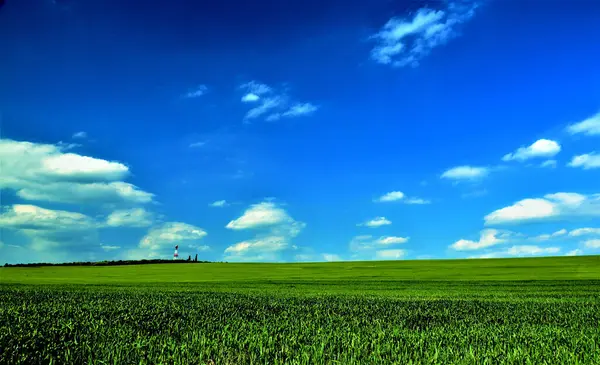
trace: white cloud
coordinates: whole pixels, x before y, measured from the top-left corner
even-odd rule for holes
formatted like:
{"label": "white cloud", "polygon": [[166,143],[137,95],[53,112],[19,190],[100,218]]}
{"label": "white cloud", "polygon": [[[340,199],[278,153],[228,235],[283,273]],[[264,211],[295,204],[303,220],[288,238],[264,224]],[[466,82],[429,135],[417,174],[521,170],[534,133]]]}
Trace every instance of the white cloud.
{"label": "white cloud", "polygon": [[244,103],[257,103],[259,104],[247,112],[244,119],[246,122],[264,116],[266,121],[276,121],[282,118],[298,117],[312,114],[318,110],[318,106],[307,102],[298,102],[292,99],[284,92],[280,92],[269,86],[255,81],[252,81],[239,86],[247,93],[240,99]]}
{"label": "white cloud", "polygon": [[541,256],[551,254],[557,254],[562,250],[558,247],[542,247],[530,245],[516,245],[502,251],[484,253],[484,254],[473,256],[467,257],[471,259],[474,258],[493,258],[512,257],[535,256]]}
{"label": "white cloud", "polygon": [[250,229],[262,227],[271,226],[293,221],[293,220],[284,209],[277,207],[275,203],[269,202],[264,202],[252,205],[251,207],[247,209],[241,217],[231,221],[227,224],[226,228],[235,230]]}
{"label": "white cloud", "polygon": [[310,103],[298,103],[288,108],[290,109],[281,114],[283,115],[281,116],[288,117],[293,117],[305,115],[309,115],[313,113],[317,110],[318,110],[318,107]]}
{"label": "white cloud", "polygon": [[210,204],[209,206],[214,207],[224,207],[228,205],[229,204],[225,201],[227,200],[218,200],[220,201],[216,201]]}
{"label": "white cloud", "polygon": [[253,239],[240,242],[226,248],[224,252],[224,256],[227,261],[279,261],[279,257],[280,253],[290,248],[290,243],[291,239],[297,236],[305,227],[305,223],[294,220],[285,210],[272,201],[268,201],[250,206],[241,217],[231,221],[227,224],[226,228],[236,230],[257,229],[261,229],[265,232],[259,234]]}
{"label": "white cloud", "polygon": [[375,200],[378,202],[389,202],[401,200],[405,197],[404,193],[400,191],[393,191],[383,195],[377,199]]}
{"label": "white cloud", "polygon": [[87,229],[96,226],[92,219],[82,214],[60,210],[51,210],[32,205],[17,204],[10,207],[5,208],[2,214],[0,214],[0,227],[19,229],[46,229],[57,230],[66,229],[70,230]]}
{"label": "white cloud", "polygon": [[376,251],[375,255],[375,259],[378,260],[397,260],[401,259],[406,255],[406,251],[402,249],[389,249],[387,250],[382,250]]}
{"label": "white cloud", "polygon": [[563,193],[547,194],[543,198],[525,199],[517,202],[510,206],[499,209],[489,214],[484,218],[486,225],[491,225],[507,223],[516,223],[560,217],[589,216],[600,216],[600,194],[586,195],[575,193]]}
{"label": "white cloud", "polygon": [[405,243],[410,239],[406,237],[388,236],[383,236],[385,237],[380,237],[376,242],[381,245],[385,245],[400,244]]}
{"label": "white cloud", "polygon": [[535,142],[529,146],[523,147],[518,148],[515,152],[507,154],[501,159],[504,161],[512,161],[510,160],[524,161],[533,158],[547,157],[552,157],[559,153],[562,147],[556,141],[544,139],[540,139]]}
{"label": "white cloud", "polygon": [[72,137],[74,139],[83,139],[87,138],[87,133],[83,131],[81,131],[73,134]]}
{"label": "white cloud", "polygon": [[383,236],[376,238],[370,235],[360,235],[352,238],[349,245],[351,252],[358,252],[362,251],[369,250],[383,249],[393,245],[406,243],[411,238],[407,237],[387,236]]}
{"label": "white cloud", "polygon": [[243,102],[255,102],[259,100],[260,98],[261,97],[256,94],[252,93],[248,93],[244,95],[241,100]]}
{"label": "white cloud", "polygon": [[441,176],[441,178],[449,179],[454,180],[474,180],[482,178],[489,174],[489,168],[485,167],[462,166],[458,166],[447,170]]}
{"label": "white cloud", "polygon": [[575,229],[569,232],[569,236],[576,237],[586,235],[600,235],[600,228],[578,228],[580,229]]}
{"label": "white cloud", "polygon": [[425,8],[419,9],[411,19],[392,18],[383,26],[379,32],[370,38],[378,42],[371,52],[371,58],[379,63],[400,67],[408,65],[414,67],[418,66],[420,60],[426,56],[435,48],[444,44],[457,35],[457,26],[471,19],[477,6],[475,2],[469,1],[467,2],[448,2],[446,8],[442,10],[436,10]]}
{"label": "white cloud", "polygon": [[375,218],[360,224],[357,225],[360,226],[365,226],[373,228],[392,224],[392,222],[384,217],[375,217]]}
{"label": "white cloud", "polygon": [[[140,241],[138,245],[139,249],[130,252],[130,256],[135,257],[141,257],[157,258],[161,257],[165,258],[169,258],[173,250],[175,245],[179,245],[182,251],[184,244],[188,247],[191,247],[198,251],[206,250],[209,246],[200,246],[198,243],[208,234],[203,229],[189,224],[178,222],[168,222],[156,227],[151,228],[145,236]],[[180,252],[183,257],[185,252]]]}
{"label": "white cloud", "polygon": [[494,229],[486,229],[481,231],[479,240],[475,241],[463,239],[461,239],[449,246],[451,248],[458,251],[462,251],[477,250],[489,247],[500,244],[506,242],[507,234]]}
{"label": "white cloud", "polygon": [[578,134],[582,134],[590,136],[595,136],[600,135],[600,112],[578,123],[573,124],[567,127],[568,132],[573,135]]}
{"label": "white cloud", "polygon": [[528,245],[522,245],[520,246],[513,246],[506,251],[509,255],[516,256],[532,256],[544,254],[554,254],[560,252],[560,247],[547,247],[543,248],[538,246]]}
{"label": "white cloud", "polygon": [[92,202],[107,203],[123,202],[138,203],[147,203],[152,201],[153,195],[140,190],[135,186],[118,180],[127,177],[130,173],[128,167],[121,163],[65,152],[65,147],[60,145],[30,143],[4,139],[0,139],[0,157],[3,167],[3,172],[0,176],[0,189],[10,189],[15,191],[20,198],[29,200],[79,204]]}
{"label": "white cloud", "polygon": [[329,254],[325,253],[324,255],[323,253],[323,259],[326,261],[331,262],[338,261],[342,261],[342,259],[339,255],[335,254]]}
{"label": "white cloud", "polygon": [[205,85],[200,85],[195,89],[190,91],[184,95],[184,97],[189,98],[196,98],[205,95],[208,91],[208,87]]}
{"label": "white cloud", "polygon": [[35,251],[45,251],[63,249],[69,246],[78,246],[80,251],[85,251],[90,242],[96,239],[95,232],[95,228],[99,225],[94,220],[87,216],[80,213],[72,212],[61,210],[52,210],[39,207],[34,205],[17,204],[9,207],[5,207],[0,215],[0,228],[9,229],[13,230],[29,238],[29,248]]}
{"label": "white cloud", "polygon": [[106,224],[112,227],[145,227],[150,225],[153,223],[154,219],[153,215],[149,212],[142,208],[132,208],[134,209],[117,210],[113,212],[107,217]]}
{"label": "white cloud", "polygon": [[407,197],[403,192],[399,191],[393,191],[388,193],[387,193],[374,200],[374,202],[389,202],[400,201],[406,204],[430,204],[431,201],[415,197]]}
{"label": "white cloud", "polygon": [[568,234],[566,229],[562,229],[549,234],[542,234],[531,238],[531,240],[538,241],[546,241],[555,238],[561,237]]}
{"label": "white cloud", "polygon": [[540,167],[555,168],[557,165],[557,161],[555,160],[546,160],[540,164]]}
{"label": "white cloud", "polygon": [[573,167],[580,167],[586,170],[591,169],[600,168],[600,154],[595,152],[574,156],[568,166]]}
{"label": "white cloud", "polygon": [[592,239],[584,241],[584,244],[586,248],[590,248],[594,249],[596,248],[600,248],[600,239]]}
{"label": "white cloud", "polygon": [[565,256],[578,256],[583,254],[583,250],[579,249],[575,249],[566,253]]}
{"label": "white cloud", "polygon": [[101,245],[101,248],[105,251],[114,251],[122,248],[119,246],[103,245]]}

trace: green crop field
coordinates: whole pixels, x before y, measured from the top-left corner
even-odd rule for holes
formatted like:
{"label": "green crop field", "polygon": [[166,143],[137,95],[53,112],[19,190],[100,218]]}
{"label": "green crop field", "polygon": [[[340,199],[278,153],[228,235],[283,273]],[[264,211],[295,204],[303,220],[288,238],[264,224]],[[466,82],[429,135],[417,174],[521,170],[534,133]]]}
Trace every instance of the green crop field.
{"label": "green crop field", "polygon": [[600,364],[600,256],[556,258],[323,263],[307,264],[179,264],[89,267],[0,268],[0,364],[364,364]]}

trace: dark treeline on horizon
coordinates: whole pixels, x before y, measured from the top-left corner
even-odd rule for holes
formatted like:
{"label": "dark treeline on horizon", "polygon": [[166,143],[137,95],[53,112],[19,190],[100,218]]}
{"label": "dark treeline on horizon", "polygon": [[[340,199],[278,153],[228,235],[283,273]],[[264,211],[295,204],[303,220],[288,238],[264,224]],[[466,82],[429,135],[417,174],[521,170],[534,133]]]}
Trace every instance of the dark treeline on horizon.
{"label": "dark treeline on horizon", "polygon": [[152,264],[167,264],[200,263],[211,263],[211,261],[183,260],[150,259],[152,260],[142,259],[144,260],[126,260],[110,261],[88,262],[79,262],[57,263],[37,263],[15,264],[11,264],[5,263],[3,267],[30,267],[53,266],[110,266],[129,265]]}

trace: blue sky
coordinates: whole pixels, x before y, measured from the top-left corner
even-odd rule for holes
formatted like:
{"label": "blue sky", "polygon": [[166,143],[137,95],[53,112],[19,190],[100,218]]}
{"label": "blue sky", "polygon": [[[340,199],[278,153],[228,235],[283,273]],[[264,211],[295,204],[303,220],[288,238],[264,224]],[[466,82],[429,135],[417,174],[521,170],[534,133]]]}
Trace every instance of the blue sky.
{"label": "blue sky", "polygon": [[200,259],[219,261],[313,261],[600,254],[600,47],[600,4],[593,1],[338,1],[224,1],[220,2],[166,1],[144,6],[134,1],[8,0],[0,10],[0,60],[1,166],[0,263],[145,258],[171,258],[178,243],[181,257],[198,254]]}

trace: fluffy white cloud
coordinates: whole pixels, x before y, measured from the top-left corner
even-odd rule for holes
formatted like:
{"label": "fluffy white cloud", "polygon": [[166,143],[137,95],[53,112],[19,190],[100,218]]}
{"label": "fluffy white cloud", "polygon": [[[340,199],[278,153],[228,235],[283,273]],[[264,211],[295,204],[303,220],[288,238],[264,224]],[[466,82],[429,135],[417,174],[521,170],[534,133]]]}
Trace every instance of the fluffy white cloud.
{"label": "fluffy white cloud", "polygon": [[575,193],[563,193],[547,194],[543,198],[525,199],[519,201],[510,206],[499,209],[489,214],[484,218],[486,225],[491,225],[507,223],[515,223],[559,217],[584,216],[600,216],[600,194],[586,195]]}
{"label": "fluffy white cloud", "polygon": [[569,236],[576,237],[586,235],[600,235],[600,228],[586,228],[588,227],[584,228],[575,229],[569,232]]}
{"label": "fluffy white cloud", "polygon": [[435,10],[427,8],[420,8],[410,19],[392,18],[383,26],[379,32],[370,38],[377,43],[371,52],[371,58],[379,63],[400,67],[409,65],[414,67],[418,66],[420,60],[426,56],[435,48],[444,44],[458,34],[456,30],[457,26],[472,18],[477,5],[475,1],[450,1],[444,10]]}
{"label": "fluffy white cloud", "polygon": [[392,224],[392,222],[386,218],[384,217],[375,217],[375,218],[360,224],[357,225],[360,226],[365,226],[373,228],[379,227]]}
{"label": "fluffy white cloud", "polygon": [[41,229],[62,230],[66,229],[71,230],[80,230],[92,228],[95,224],[92,219],[82,214],[60,210],[51,210],[32,205],[26,205],[19,204],[5,208],[3,212],[0,216],[0,227],[19,229]]}
{"label": "fluffy white cloud", "polygon": [[220,201],[216,201],[210,204],[211,207],[224,207],[228,205],[226,201],[227,200],[218,200]]}
{"label": "fluffy white cloud", "polygon": [[568,132],[573,135],[578,134],[582,134],[590,136],[595,136],[600,135],[600,112],[580,122],[571,125],[566,128]]}
{"label": "fluffy white cloud", "polygon": [[3,165],[3,172],[0,176],[0,189],[10,189],[16,191],[17,195],[23,199],[28,200],[78,204],[83,203],[117,203],[121,202],[136,203],[147,203],[152,201],[153,195],[143,191],[131,184],[119,180],[129,175],[129,168],[121,163],[104,160],[65,152],[66,147],[59,145],[30,143],[4,139],[0,139],[0,159]]}
{"label": "fluffy white cloud", "polygon": [[227,261],[279,261],[279,257],[280,253],[290,248],[290,243],[291,239],[297,236],[305,227],[305,223],[294,220],[287,212],[272,201],[267,201],[261,203],[252,205],[246,210],[242,216],[229,222],[226,227],[234,230],[257,229],[261,229],[266,232],[261,233],[251,240],[246,240],[230,246],[225,249],[224,256]]}
{"label": "fluffy white cloud", "polygon": [[134,208],[132,209],[117,210],[113,212],[107,217],[106,224],[112,227],[144,227],[149,226],[153,223],[154,219],[153,215],[149,212],[142,208]]}
{"label": "fluffy white cloud", "polygon": [[401,259],[406,255],[406,251],[402,249],[389,249],[387,250],[382,250],[376,251],[375,255],[375,259],[378,260],[397,260]]}
{"label": "fluffy white cloud", "polygon": [[208,91],[208,87],[205,85],[200,85],[195,88],[196,89],[191,90],[184,95],[185,98],[196,98],[205,95]]}
{"label": "fluffy white cloud", "polygon": [[600,168],[600,154],[595,152],[591,152],[593,153],[578,155],[573,157],[568,166],[573,167],[580,167],[586,170],[591,169]]}
{"label": "fluffy white cloud", "polygon": [[591,248],[593,249],[600,248],[600,239],[592,239],[584,241],[584,246],[587,248]]}
{"label": "fluffy white cloud", "polygon": [[449,179],[454,180],[474,180],[482,178],[489,174],[489,168],[485,167],[462,166],[458,166],[447,170],[441,176],[441,178]]}
{"label": "fluffy white cloud", "polygon": [[259,100],[260,98],[261,97],[256,94],[252,93],[248,93],[244,95],[241,100],[243,102],[255,102]]}
{"label": "fluffy white cloud", "polygon": [[463,239],[461,239],[449,246],[451,248],[458,251],[462,251],[477,250],[489,247],[500,244],[505,242],[509,235],[508,233],[499,231],[494,229],[486,229],[481,231],[479,240],[475,241]]}
{"label": "fluffy white cloud", "polygon": [[540,139],[535,142],[529,146],[523,147],[518,148],[515,152],[507,154],[501,159],[504,161],[512,161],[510,160],[524,161],[532,158],[536,158],[545,157],[545,158],[552,157],[559,153],[562,147],[556,141],[544,139]]}
{"label": "fluffy white cloud", "polygon": [[277,207],[275,203],[269,202],[263,202],[261,203],[252,205],[249,209],[247,209],[241,217],[231,221],[227,224],[226,228],[235,230],[239,230],[256,228],[276,225],[288,222],[292,222],[293,220],[284,209]]}
{"label": "fluffy white cloud", "polygon": [[77,139],[83,139],[87,138],[87,133],[84,131],[79,131],[81,132],[77,132],[72,135],[72,138]]}
{"label": "fluffy white cloud", "polygon": [[[199,241],[203,239],[207,234],[203,229],[189,224],[178,222],[168,222],[156,227],[151,228],[145,236],[140,241],[138,246],[139,250],[130,251],[130,257],[168,258],[176,245],[179,245],[182,252],[185,247],[198,251],[206,250],[210,247],[203,245],[199,245]],[[181,252],[182,256],[186,253]]]}
{"label": "fluffy white cloud", "polygon": [[376,199],[377,202],[387,202],[398,201],[404,199],[405,195],[403,192],[399,191],[394,191],[387,193]]}
{"label": "fluffy white cloud", "polygon": [[87,251],[91,242],[97,240],[95,230],[99,224],[89,217],[80,213],[58,210],[45,209],[34,205],[18,204],[9,207],[5,207],[0,215],[0,228],[13,230],[29,238],[29,248],[36,251],[46,251],[64,249],[70,246],[78,246],[80,251]]}
{"label": "fluffy white cloud", "polygon": [[247,121],[264,116],[266,121],[276,121],[282,118],[289,118],[310,115],[317,111],[319,107],[311,103],[305,102],[298,102],[292,99],[284,92],[280,92],[269,86],[255,81],[253,81],[240,85],[239,87],[247,93],[240,99],[244,103],[257,103],[258,105],[249,110],[246,114],[244,120]]}

